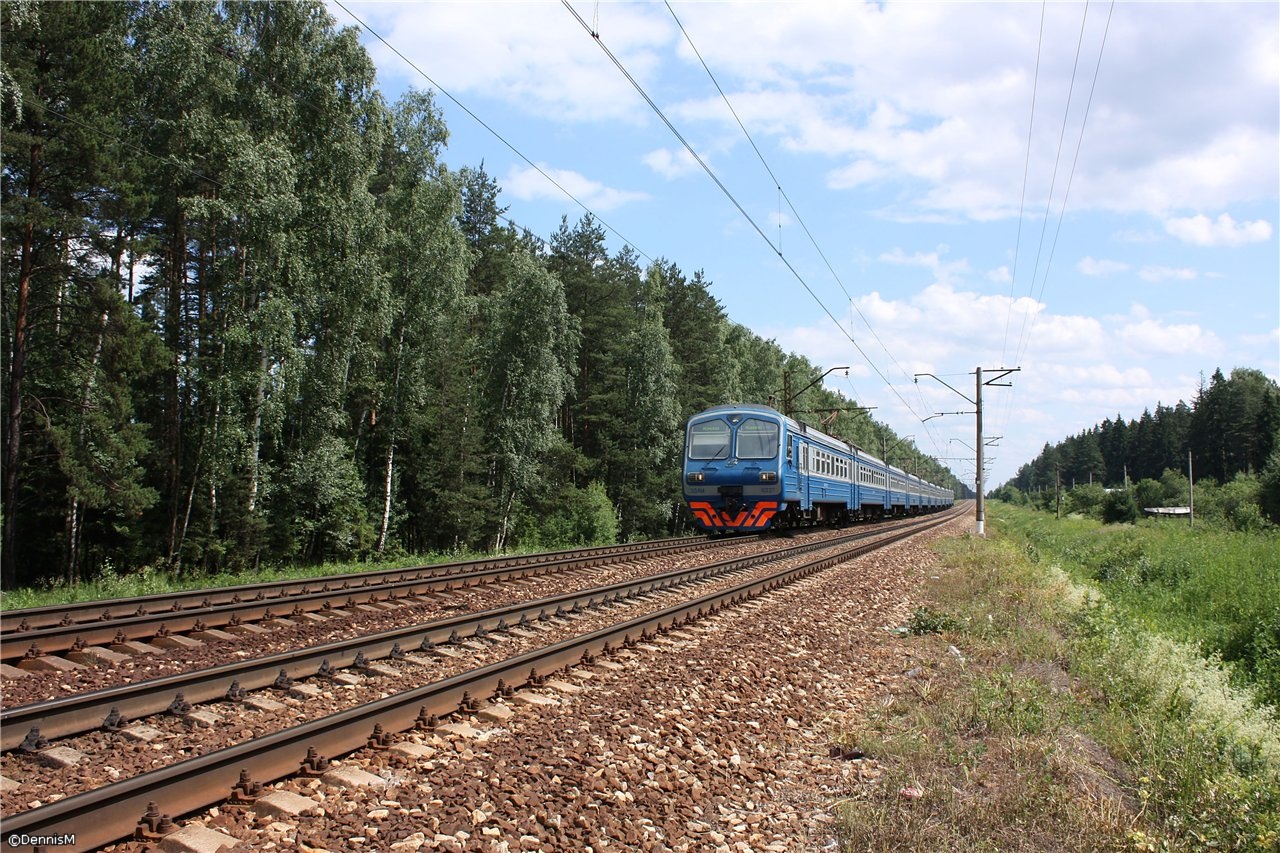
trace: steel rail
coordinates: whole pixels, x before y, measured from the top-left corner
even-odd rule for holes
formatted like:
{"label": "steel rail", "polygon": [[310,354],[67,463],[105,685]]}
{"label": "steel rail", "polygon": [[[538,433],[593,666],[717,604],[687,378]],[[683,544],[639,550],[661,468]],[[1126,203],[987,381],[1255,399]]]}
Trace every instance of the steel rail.
{"label": "steel rail", "polygon": [[560,565],[567,561],[619,556],[624,554],[669,553],[662,549],[705,546],[748,539],[715,539],[708,537],[678,537],[647,542],[450,562],[415,567],[265,582],[155,594],[128,598],[75,602],[0,612],[0,639],[8,640],[31,635],[35,630],[97,621],[103,619],[114,620],[151,614],[162,615],[243,601],[284,600],[309,593],[322,587],[342,584],[342,590],[428,577],[540,565]]}
{"label": "steel rail", "polygon": [[394,656],[398,651],[408,652],[485,635],[606,601],[615,602],[714,576],[720,576],[848,541],[882,535],[885,531],[859,530],[838,538],[805,543],[766,553],[729,559],[693,568],[680,569],[492,609],[478,613],[470,613],[317,646],[81,694],[0,710],[0,750],[8,751],[22,746],[34,727],[42,738],[63,738],[104,728],[116,728],[128,721],[162,713],[180,697],[179,704],[196,705],[271,686],[283,675],[293,681],[315,675],[327,664],[333,671],[352,666],[359,656],[372,661]]}
{"label": "steel rail", "polygon": [[373,581],[374,575],[341,576],[342,585],[332,589],[327,581],[316,591],[315,582],[292,585],[293,593],[268,598],[261,588],[253,598],[244,601],[238,592],[221,596],[218,603],[206,596],[198,606],[180,607],[182,601],[194,600],[185,593],[169,607],[141,614],[90,622],[75,622],[13,632],[0,637],[0,660],[8,662],[30,657],[174,634],[326,611],[332,609],[399,599],[476,584],[578,568],[598,566],[619,557],[641,558],[717,546],[707,539],[664,540],[623,549],[601,549],[522,564],[490,566],[454,574],[453,569],[468,564],[450,564],[451,570],[409,578],[404,571],[377,573],[388,578],[399,575],[395,580]]}
{"label": "steel rail", "polygon": [[326,755],[342,755],[363,747],[380,745],[378,733],[395,733],[418,727],[431,716],[444,717],[458,711],[464,697],[493,695],[501,683],[523,685],[598,654],[608,654],[620,640],[625,646],[652,631],[678,627],[682,621],[712,613],[808,575],[950,521],[953,515],[824,557],[605,628],[317,720],[127,779],[7,818],[4,831],[7,837],[74,836],[73,850],[88,850],[131,835],[150,804],[158,804],[162,812],[176,817],[224,801],[245,773],[256,782],[270,782],[296,773],[313,773]]}

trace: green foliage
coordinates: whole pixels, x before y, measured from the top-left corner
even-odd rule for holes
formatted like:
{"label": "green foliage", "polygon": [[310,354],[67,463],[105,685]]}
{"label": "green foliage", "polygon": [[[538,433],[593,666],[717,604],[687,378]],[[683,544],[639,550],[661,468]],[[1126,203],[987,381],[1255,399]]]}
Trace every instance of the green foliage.
{"label": "green foliage", "polygon": [[1198,644],[1230,665],[1238,681],[1255,684],[1262,701],[1280,706],[1280,656],[1280,578],[1275,571],[1277,542],[1274,529],[1254,533],[1154,519],[1132,526],[1100,526],[1097,521],[1073,518],[1061,520],[1007,506],[999,511],[1009,531],[1034,546],[1043,557],[1059,562],[1079,579],[1097,581],[1115,606],[1124,608],[1137,623],[1155,626],[1179,639]]}
{"label": "green foliage", "polygon": [[1140,509],[1152,507],[1160,507],[1164,505],[1164,488],[1159,481],[1150,478],[1139,481],[1132,488],[1132,493],[1135,504]]}
{"label": "green foliage", "polygon": [[519,519],[517,535],[524,547],[543,549],[555,549],[614,544],[618,541],[619,525],[616,510],[609,498],[602,483],[594,481],[584,489],[573,489],[562,495],[548,514],[536,519],[527,515]]}
{"label": "green foliage", "polygon": [[[727,320],[706,279],[662,259],[643,267],[632,249],[610,252],[603,228],[590,217],[562,225],[547,244],[501,221],[500,187],[480,167],[453,171],[444,161],[448,130],[430,92],[410,92],[388,107],[354,29],[340,30],[319,0],[253,3],[197,0],[183,3],[0,3],[4,239],[5,397],[19,402],[3,421],[3,587],[61,581],[68,590],[110,565],[121,577],[150,566],[177,576],[219,574],[269,564],[656,536],[681,530],[678,471],[682,423],[694,411],[729,400],[765,402],[789,381],[802,384],[822,370]],[[832,431],[874,449],[897,439],[864,417],[832,423]],[[894,461],[940,481],[936,464],[903,445]],[[801,407],[838,409],[849,402],[819,387],[800,395]]]}
{"label": "green foliage", "polygon": [[1137,800],[1161,823],[1164,830],[1193,848],[1271,850],[1280,833],[1280,741],[1276,741],[1274,711],[1253,709],[1227,686],[1213,663],[1199,660],[1184,647],[1175,646],[1136,629],[1112,608],[1100,603],[1080,613],[1074,624],[1074,671],[1096,689],[1103,704],[1098,728],[1115,753],[1142,771],[1134,773]]}
{"label": "green foliage", "polygon": [[[1120,416],[1052,445],[1047,443],[1038,457],[1021,468],[1009,484],[1026,493],[1053,486],[1059,476],[1064,486],[1073,488],[1092,481],[1119,488],[1133,482],[1159,479],[1164,489],[1163,503],[1138,505],[1187,505],[1186,471],[1190,454],[1200,490],[1200,481],[1228,482],[1238,474],[1255,474],[1265,469],[1280,440],[1280,387],[1257,369],[1235,368],[1228,379],[1217,369],[1207,386],[1203,384],[1192,406],[1180,401],[1174,406],[1157,405],[1154,411],[1145,410],[1140,418],[1127,422]],[[1264,508],[1263,515],[1280,515],[1280,499],[1272,512]],[[1252,524],[1252,513],[1246,511],[1240,523]]]}
{"label": "green foliage", "polygon": [[1259,494],[1260,508],[1268,519],[1273,523],[1280,524],[1280,437],[1274,442],[1274,448],[1262,473],[1259,480]]}
{"label": "green foliage", "polygon": [[926,605],[916,607],[907,625],[908,632],[913,635],[934,634],[955,630],[958,626],[957,620],[948,614],[937,611]]}
{"label": "green foliage", "polygon": [[[902,684],[888,686],[881,701],[832,717],[832,742],[865,754],[837,807],[837,834],[846,850],[948,850],[1059,849],[1065,840],[1083,850],[1272,850],[1280,836],[1280,740],[1273,711],[1252,707],[1247,694],[1231,689],[1218,665],[1199,658],[1194,648],[1162,639],[1109,603],[1109,597],[1064,576],[1051,562],[1066,540],[1062,528],[1087,527],[1106,538],[1133,532],[1077,519],[1035,527],[1048,538],[1023,538],[1022,520],[1044,517],[998,503],[990,507],[990,537],[941,540],[937,546],[945,565],[920,591],[930,610],[957,614],[957,625],[947,637],[907,636],[898,641],[917,666]],[[963,660],[948,651],[950,643],[963,650]],[[1010,540],[1005,531],[1009,524],[1019,527]]]}
{"label": "green foliage", "polygon": [[[1275,707],[1257,706],[1253,690],[1232,688],[1219,661],[1204,658],[1194,644],[1169,640],[1165,614],[1150,620],[1133,607],[1126,590],[1137,583],[1145,600],[1162,581],[1161,566],[1195,539],[1185,531],[1171,542],[1145,534],[1171,532],[1167,527],[1116,528],[1081,519],[1060,521],[1004,504],[990,505],[990,539],[951,540],[940,547],[947,568],[927,587],[931,606],[960,613],[989,614],[995,618],[961,618],[954,641],[968,656],[948,697],[927,683],[895,701],[896,715],[880,728],[880,740],[852,737],[858,745],[883,746],[876,754],[888,766],[881,786],[893,793],[902,778],[919,780],[933,803],[927,815],[959,849],[993,849],[992,834],[1011,824],[1019,828],[1018,845],[1039,830],[1056,844],[1065,834],[1044,826],[1060,820],[1085,849],[1191,849],[1272,850],[1280,839],[1280,732]],[[1050,561],[1059,561],[1080,578],[1082,567],[1149,561],[1148,580],[1140,581],[1139,572],[1095,586],[1066,578]],[[914,848],[931,830],[908,813],[895,822],[895,841]],[[1195,569],[1207,552],[1230,546],[1215,532],[1178,571]],[[1081,780],[1110,780],[1080,797]],[[991,631],[992,622],[1020,626],[1017,632]],[[1100,808],[1094,797],[1105,789],[1110,801]],[[1043,643],[1025,643],[1033,634],[1046,638]],[[981,737],[985,753],[971,747]]]}
{"label": "green foliage", "polygon": [[1132,494],[1126,490],[1119,490],[1108,493],[1101,504],[1101,515],[1104,522],[1111,523],[1130,523],[1136,520],[1139,514],[1138,507]]}
{"label": "green foliage", "polygon": [[1171,469],[1166,469],[1161,476],[1160,481],[1163,493],[1163,506],[1190,506],[1189,480],[1182,472]]}
{"label": "green foliage", "polygon": [[1100,516],[1101,509],[1107,498],[1107,493],[1101,484],[1089,484],[1091,485],[1078,486],[1065,494],[1065,508],[1067,512],[1078,513],[1090,516]]}

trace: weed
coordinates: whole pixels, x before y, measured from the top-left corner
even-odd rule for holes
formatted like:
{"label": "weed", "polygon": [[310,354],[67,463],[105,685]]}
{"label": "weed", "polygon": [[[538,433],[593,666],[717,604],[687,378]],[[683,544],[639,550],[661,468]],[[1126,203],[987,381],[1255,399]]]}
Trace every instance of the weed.
{"label": "weed", "polygon": [[[1033,537],[999,507],[987,541],[964,537],[939,543],[945,568],[930,585],[912,623],[931,629],[947,618],[946,639],[920,629],[897,641],[912,644],[915,657],[935,656],[929,688],[898,692],[884,707],[832,733],[863,752],[872,766],[837,807],[839,841],[845,850],[1276,850],[1280,844],[1280,717],[1261,701],[1261,688],[1242,689],[1218,656],[1202,654],[1202,645],[1152,630],[1169,620],[1142,616],[1132,599],[1144,595],[1159,609],[1182,595],[1188,580],[1213,591],[1228,572],[1210,553],[1174,533],[1178,547],[1148,537],[1144,526],[1099,531],[1095,523],[1077,519],[1037,527]],[[1234,637],[1257,660],[1271,661],[1274,622],[1254,617]],[[1236,576],[1253,577],[1249,546],[1237,538],[1213,543],[1245,563]],[[945,651],[950,642],[965,649],[963,666]],[[1240,610],[1257,611],[1254,602],[1240,602]],[[1014,527],[1016,540],[1000,535]]]}
{"label": "weed", "polygon": [[957,620],[953,617],[927,606],[919,606],[914,611],[907,625],[908,631],[911,635],[937,634],[954,630],[958,627]]}

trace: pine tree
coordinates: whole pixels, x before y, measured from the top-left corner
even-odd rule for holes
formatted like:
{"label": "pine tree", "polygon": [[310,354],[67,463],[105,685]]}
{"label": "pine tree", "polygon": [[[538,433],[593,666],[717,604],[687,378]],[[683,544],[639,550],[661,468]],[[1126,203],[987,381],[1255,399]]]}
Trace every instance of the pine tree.
{"label": "pine tree", "polygon": [[118,499],[121,511],[130,516],[147,505],[151,496],[140,483],[136,457],[146,446],[134,429],[129,376],[105,374],[105,366],[128,345],[113,337],[129,328],[120,297],[125,221],[137,216],[138,194],[124,186],[132,140],[126,115],[135,102],[127,34],[137,6],[125,3],[9,4],[0,7],[4,44],[4,171],[0,201],[5,211],[4,312],[6,316],[5,382],[3,586],[38,577],[40,565],[63,566],[63,576],[74,583],[82,566],[86,514]]}

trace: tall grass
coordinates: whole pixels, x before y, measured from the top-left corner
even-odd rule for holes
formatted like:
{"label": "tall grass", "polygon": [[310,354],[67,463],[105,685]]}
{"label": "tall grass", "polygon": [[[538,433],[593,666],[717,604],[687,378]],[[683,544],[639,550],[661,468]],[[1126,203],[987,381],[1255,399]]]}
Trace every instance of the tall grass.
{"label": "tall grass", "polygon": [[994,524],[1045,560],[1059,564],[1078,581],[1097,583],[1111,602],[1144,627],[1200,647],[1207,657],[1219,657],[1230,665],[1238,684],[1254,684],[1262,702],[1280,706],[1280,538],[1275,531],[1248,533],[1205,528],[1190,529],[1184,524],[1151,519],[1134,525],[1107,525],[1077,517],[1057,520],[1046,514],[1000,503]]}
{"label": "tall grass", "polygon": [[844,850],[1036,851],[1193,851],[1205,850],[1274,851],[1280,848],[1280,717],[1231,683],[1223,667],[1194,648],[1129,618],[1129,609],[1111,604],[1106,585],[1077,580],[1044,555],[1061,547],[1095,548],[1064,532],[1072,524],[1053,526],[1045,539],[1003,536],[1011,519],[998,507],[988,540],[965,536],[938,544],[945,567],[926,582],[900,651],[918,663],[877,708],[832,719],[831,736],[844,754],[866,754],[854,783],[837,806],[837,831]]}

